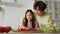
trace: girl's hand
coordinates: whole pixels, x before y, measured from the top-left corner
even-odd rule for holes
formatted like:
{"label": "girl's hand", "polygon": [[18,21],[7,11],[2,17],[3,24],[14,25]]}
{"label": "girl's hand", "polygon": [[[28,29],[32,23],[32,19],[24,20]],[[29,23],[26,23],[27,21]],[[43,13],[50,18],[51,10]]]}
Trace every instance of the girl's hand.
{"label": "girl's hand", "polygon": [[27,28],[26,31],[31,31],[31,29],[29,28]]}
{"label": "girl's hand", "polygon": [[31,30],[35,31],[38,31],[40,29],[38,28],[35,28]]}
{"label": "girl's hand", "polygon": [[18,30],[26,30],[28,28],[23,26],[20,27],[19,25]]}
{"label": "girl's hand", "polygon": [[31,29],[27,27],[23,27],[18,30],[22,31],[30,31]]}

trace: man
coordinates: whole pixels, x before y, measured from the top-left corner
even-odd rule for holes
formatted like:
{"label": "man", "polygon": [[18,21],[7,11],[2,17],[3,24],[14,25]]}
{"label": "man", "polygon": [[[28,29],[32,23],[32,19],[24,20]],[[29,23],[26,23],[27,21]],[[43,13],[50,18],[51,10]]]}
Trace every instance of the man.
{"label": "man", "polygon": [[[39,24],[41,29],[44,31],[44,30],[46,31],[50,31],[48,32],[53,31],[54,31],[55,27],[54,29],[52,20],[51,15],[44,11],[47,7],[47,6],[44,2],[40,1],[36,1],[38,2],[35,2],[33,6],[34,10],[34,13]],[[43,27],[44,27],[44,28],[43,29]],[[45,30],[45,29],[46,29],[47,30]]]}

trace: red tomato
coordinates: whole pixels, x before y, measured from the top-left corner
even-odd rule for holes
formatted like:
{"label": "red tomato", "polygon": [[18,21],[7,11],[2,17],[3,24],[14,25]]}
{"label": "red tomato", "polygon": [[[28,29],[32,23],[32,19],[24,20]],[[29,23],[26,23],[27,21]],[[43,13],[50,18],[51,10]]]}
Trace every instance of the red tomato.
{"label": "red tomato", "polygon": [[0,26],[0,33],[4,33],[5,32],[5,28]]}
{"label": "red tomato", "polygon": [[13,29],[9,26],[6,26],[5,29],[6,34],[7,33],[11,31]]}

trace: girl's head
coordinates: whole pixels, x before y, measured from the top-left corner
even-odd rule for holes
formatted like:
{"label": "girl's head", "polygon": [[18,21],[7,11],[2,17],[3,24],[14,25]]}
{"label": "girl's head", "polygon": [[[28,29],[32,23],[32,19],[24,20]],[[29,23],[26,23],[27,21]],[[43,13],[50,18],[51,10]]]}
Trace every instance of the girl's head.
{"label": "girl's head", "polygon": [[34,14],[32,10],[28,9],[25,14],[25,21],[24,25],[27,27],[28,20],[29,21],[33,22],[32,23],[32,27],[34,28],[35,24],[35,19],[36,21]]}
{"label": "girl's head", "polygon": [[33,10],[28,9],[25,14],[25,17],[26,19],[31,21],[31,20],[35,19],[34,14],[32,11]]}

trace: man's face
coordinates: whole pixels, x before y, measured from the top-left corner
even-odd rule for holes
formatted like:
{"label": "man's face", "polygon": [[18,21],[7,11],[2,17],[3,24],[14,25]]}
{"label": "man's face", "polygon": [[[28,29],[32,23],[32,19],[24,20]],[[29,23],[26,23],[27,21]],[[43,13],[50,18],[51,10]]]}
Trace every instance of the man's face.
{"label": "man's face", "polygon": [[35,11],[36,14],[41,15],[42,14],[42,10],[41,12],[38,7],[37,7]]}

